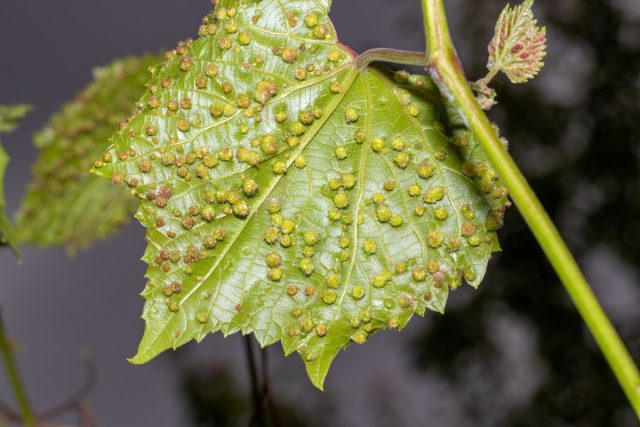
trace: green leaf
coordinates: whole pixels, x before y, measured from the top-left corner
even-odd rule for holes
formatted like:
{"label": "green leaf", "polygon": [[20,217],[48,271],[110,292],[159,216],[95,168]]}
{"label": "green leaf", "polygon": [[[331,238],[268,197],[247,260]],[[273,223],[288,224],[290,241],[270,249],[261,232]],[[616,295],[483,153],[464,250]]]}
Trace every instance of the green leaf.
{"label": "green leaf", "polygon": [[[94,81],[52,117],[48,125],[33,137],[40,156],[33,167],[33,178],[19,212],[17,226],[19,240],[44,246],[66,245],[70,253],[88,247],[96,240],[108,237],[128,222],[137,205],[137,200],[127,195],[125,190],[117,188],[89,173],[94,161],[109,145],[109,138],[117,128],[122,118],[132,112],[134,104],[145,91],[145,84],[149,77],[149,67],[162,61],[160,56],[148,55],[141,58],[127,58],[94,70]],[[129,156],[136,153],[129,151],[123,155]]]}
{"label": "green leaf", "polygon": [[520,5],[512,7],[506,5],[499,17],[495,30],[495,34],[489,45],[489,57],[487,68],[495,73],[501,71],[505,73],[512,83],[523,83],[536,76],[544,64],[543,59],[546,54],[546,27],[539,27],[532,11],[533,0],[526,0]]}
{"label": "green leaf", "polygon": [[[0,144],[0,246],[9,246],[17,257],[20,258],[21,254],[14,235],[14,231],[5,213],[4,180],[5,171],[9,161],[9,157]],[[10,132],[15,128],[22,117],[31,111],[31,107],[27,105],[16,105],[14,106],[0,106],[0,133]]]}
{"label": "green leaf", "polygon": [[[401,72],[392,76],[372,66],[360,71],[353,63],[353,53],[338,42],[328,16],[328,0],[264,1],[221,0],[200,29],[200,39],[183,43],[167,55],[168,61],[156,70],[137,114],[112,138],[111,163],[99,164],[94,171],[120,185],[127,185],[141,200],[137,216],[147,230],[148,283],[144,291],[146,330],[134,363],[144,363],[160,353],[215,332],[254,334],[262,346],[280,341],[287,355],[297,350],[304,359],[311,380],[320,389],[334,356],[352,342],[363,343],[380,328],[403,328],[415,311],[421,315],[428,309],[443,313],[448,293],[465,282],[477,287],[483,277],[491,251],[496,248],[495,228],[507,198],[474,141],[447,112],[431,79]],[[119,161],[117,153],[134,149],[139,156]]]}

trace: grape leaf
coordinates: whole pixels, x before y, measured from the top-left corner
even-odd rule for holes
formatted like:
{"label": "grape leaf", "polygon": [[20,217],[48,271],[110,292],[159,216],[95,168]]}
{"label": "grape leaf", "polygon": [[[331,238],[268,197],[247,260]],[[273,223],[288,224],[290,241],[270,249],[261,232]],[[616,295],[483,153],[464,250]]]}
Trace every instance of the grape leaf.
{"label": "grape leaf", "polygon": [[[475,287],[482,281],[491,252],[498,249],[494,230],[500,223],[507,196],[472,138],[448,111],[430,78],[400,72],[393,76],[375,67],[357,68],[351,51],[338,42],[328,16],[329,0],[264,1],[220,0],[199,30],[200,39],[184,42],[168,53],[166,63],[154,69],[148,91],[140,102],[137,114],[114,136],[107,154],[112,162],[99,162],[93,171],[119,185],[127,185],[142,200],[136,216],[147,229],[148,248],[143,258],[148,264],[145,309],[146,330],[133,363],[145,363],[162,352],[214,332],[254,334],[262,346],[280,341],[286,354],[300,352],[312,382],[321,389],[332,359],[352,342],[362,344],[378,329],[404,327],[414,312],[423,315],[426,309],[443,312],[448,293],[465,282]],[[137,157],[122,158],[120,154],[135,150]]]}
{"label": "grape leaf", "polygon": [[522,4],[512,7],[506,5],[500,15],[495,29],[495,33],[488,47],[489,57],[487,68],[491,70],[502,71],[506,74],[512,83],[523,83],[536,76],[544,64],[543,59],[546,54],[546,27],[539,27],[532,11],[533,0],[525,0]]}
{"label": "grape leaf", "polygon": [[109,146],[109,139],[123,117],[132,112],[134,104],[145,91],[149,67],[162,61],[160,56],[148,55],[141,58],[127,58],[94,70],[94,80],[58,113],[53,116],[47,126],[33,137],[40,156],[33,167],[33,179],[23,200],[17,219],[17,236],[20,241],[37,244],[43,246],[66,245],[70,253],[87,247],[97,240],[108,237],[128,222],[137,205],[137,199],[127,195],[125,190],[114,187],[107,182],[88,173],[97,157]]}
{"label": "grape leaf", "polygon": [[[5,171],[9,161],[8,156],[0,143],[0,246],[9,246],[17,257],[22,257],[14,235],[14,231],[5,213],[4,180]],[[21,118],[31,110],[31,107],[27,105],[16,105],[14,106],[0,106],[0,133],[10,132],[16,127]]]}

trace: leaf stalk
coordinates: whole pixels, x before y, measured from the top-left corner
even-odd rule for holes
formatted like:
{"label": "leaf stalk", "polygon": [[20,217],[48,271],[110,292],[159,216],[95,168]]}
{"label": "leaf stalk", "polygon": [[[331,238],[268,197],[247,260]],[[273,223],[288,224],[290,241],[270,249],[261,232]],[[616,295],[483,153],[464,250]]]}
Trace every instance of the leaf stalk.
{"label": "leaf stalk", "polygon": [[386,62],[407,65],[426,66],[428,61],[428,56],[423,52],[400,50],[385,48],[375,48],[366,51],[356,57],[354,61],[358,69],[362,70],[368,65],[373,62]]}
{"label": "leaf stalk", "polygon": [[640,419],[640,376],[638,369],[620,337],[600,305],[579,267],[552,221],[519,168],[500,142],[490,122],[478,104],[468,84],[450,37],[443,0],[422,0],[422,5],[430,73],[443,94],[453,103],[485,151],[493,166],[505,183],[512,199],[534,235],[562,282],[617,378],[636,414]]}

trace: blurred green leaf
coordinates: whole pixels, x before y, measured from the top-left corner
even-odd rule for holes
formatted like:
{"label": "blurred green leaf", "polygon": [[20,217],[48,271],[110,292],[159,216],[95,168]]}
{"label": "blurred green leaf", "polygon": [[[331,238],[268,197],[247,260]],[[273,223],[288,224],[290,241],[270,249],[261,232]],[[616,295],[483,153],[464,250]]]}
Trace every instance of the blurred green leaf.
{"label": "blurred green leaf", "polygon": [[45,246],[67,246],[70,253],[85,248],[97,240],[108,237],[129,222],[129,218],[137,204],[136,199],[89,173],[94,161],[108,146],[108,140],[122,118],[132,112],[134,103],[145,90],[145,84],[149,77],[149,67],[162,61],[159,56],[148,55],[141,58],[129,58],[116,61],[109,66],[94,69],[94,81],[50,119],[50,123],[33,137],[40,156],[33,167],[33,178],[17,218],[17,230],[19,241]]}
{"label": "blurred green leaf", "polygon": [[[5,213],[4,180],[5,171],[9,161],[9,157],[0,144],[0,246],[9,246],[17,257],[22,257],[14,235],[15,233]],[[28,105],[17,105],[13,106],[0,106],[0,133],[10,132],[16,127],[18,123],[32,108]]]}
{"label": "blurred green leaf", "polygon": [[[313,384],[321,388],[333,357],[352,342],[363,343],[378,329],[404,327],[414,312],[424,314],[426,308],[443,313],[448,293],[462,284],[480,285],[491,251],[498,248],[494,229],[499,226],[507,196],[459,118],[450,118],[431,79],[401,72],[391,75],[372,66],[361,71],[353,64],[353,53],[338,42],[328,15],[328,0],[264,1],[221,0],[201,27],[199,39],[182,43],[167,55],[167,63],[156,68],[139,110],[112,139],[112,144],[93,170],[118,185],[127,185],[141,200],[137,216],[147,229],[148,248],[143,259],[148,263],[145,312],[146,330],[134,363],[144,363],[167,349],[174,348],[215,331],[253,333],[263,347],[281,340],[285,353],[300,352]],[[135,158],[119,156],[132,150],[138,154]]]}

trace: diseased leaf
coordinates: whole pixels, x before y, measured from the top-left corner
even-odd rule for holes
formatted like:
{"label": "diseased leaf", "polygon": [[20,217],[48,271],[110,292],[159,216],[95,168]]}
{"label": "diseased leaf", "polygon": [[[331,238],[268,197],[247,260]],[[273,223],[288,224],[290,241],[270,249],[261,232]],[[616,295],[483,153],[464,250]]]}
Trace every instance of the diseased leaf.
{"label": "diseased leaf", "polygon": [[546,54],[546,27],[539,27],[532,11],[533,0],[525,0],[522,4],[512,7],[506,5],[499,17],[495,30],[495,34],[489,45],[489,58],[487,66],[489,70],[503,71],[508,77],[512,83],[523,83],[535,77],[543,66],[543,59]]}
{"label": "diseased leaf", "polygon": [[[5,171],[9,161],[8,156],[0,143],[0,246],[9,246],[17,257],[22,257],[14,235],[14,231],[5,213],[4,180]],[[21,118],[31,110],[31,107],[27,105],[16,105],[14,106],[0,106],[0,133],[10,132],[16,127]]]}
{"label": "diseased leaf", "polygon": [[[353,63],[353,53],[338,42],[328,16],[328,0],[264,1],[221,0],[200,29],[200,39],[183,43],[167,55],[167,63],[156,68],[138,112],[114,137],[108,153],[114,162],[97,165],[95,172],[129,188],[142,200],[136,217],[147,227],[148,247],[143,259],[148,263],[145,312],[146,330],[134,363],[144,363],[167,349],[202,339],[211,332],[254,334],[263,347],[281,340],[285,353],[300,352],[312,382],[321,389],[333,357],[353,341],[362,344],[378,329],[404,327],[414,312],[424,314],[426,308],[443,313],[448,293],[465,282],[478,287],[492,250],[498,249],[494,229],[499,225],[507,197],[470,136],[449,116],[431,79],[401,72],[392,76],[372,66],[360,71]],[[137,151],[137,158],[119,159],[118,152]]]}
{"label": "diseased leaf", "polygon": [[[94,70],[94,81],[52,117],[50,123],[33,138],[40,155],[33,168],[33,178],[19,212],[17,223],[18,240],[43,246],[64,245],[72,252],[88,247],[96,240],[108,237],[128,222],[137,205],[135,197],[128,197],[125,190],[114,187],[107,182],[88,173],[97,157],[109,146],[109,138],[117,128],[122,118],[132,112],[134,104],[145,91],[149,67],[162,61],[161,57],[150,55],[140,58],[128,58]],[[130,150],[118,156],[135,156],[135,152]],[[98,161],[108,161],[107,156]]]}

